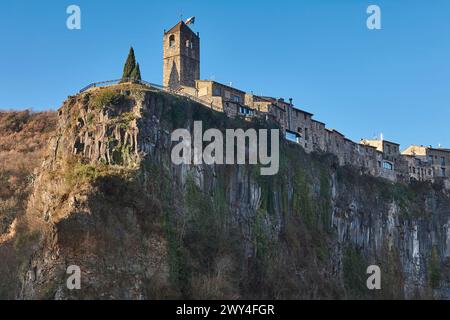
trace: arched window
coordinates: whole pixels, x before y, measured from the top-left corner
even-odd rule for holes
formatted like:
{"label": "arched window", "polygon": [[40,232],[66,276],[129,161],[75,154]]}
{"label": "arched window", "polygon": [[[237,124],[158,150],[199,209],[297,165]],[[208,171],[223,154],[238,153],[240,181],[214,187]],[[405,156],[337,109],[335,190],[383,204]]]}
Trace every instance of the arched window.
{"label": "arched window", "polygon": [[191,40],[186,40],[186,47],[192,49],[193,48],[193,44]]}
{"label": "arched window", "polygon": [[172,34],[169,38],[169,47],[173,47],[175,43],[175,36],[173,35]]}

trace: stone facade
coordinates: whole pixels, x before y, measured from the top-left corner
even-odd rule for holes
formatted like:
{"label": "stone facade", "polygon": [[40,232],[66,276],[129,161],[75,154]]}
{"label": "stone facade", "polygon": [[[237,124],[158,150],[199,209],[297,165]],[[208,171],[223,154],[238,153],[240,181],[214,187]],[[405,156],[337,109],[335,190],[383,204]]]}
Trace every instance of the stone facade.
{"label": "stone facade", "polygon": [[[416,180],[427,180],[439,178],[448,178],[450,175],[450,149],[436,148],[412,145],[402,152],[405,159],[409,159],[408,163],[409,167],[410,177]],[[412,159],[417,159],[414,161],[410,160]]]}
{"label": "stone facade", "polygon": [[238,115],[249,117],[254,115],[254,110],[245,105],[245,92],[217,82],[208,80],[196,80],[195,86],[196,96],[207,104],[211,106],[211,108],[217,111],[224,112],[229,116],[234,118]]}
{"label": "stone facade", "polygon": [[199,33],[195,34],[183,21],[181,21],[168,31],[164,31],[163,44],[163,85],[177,90],[180,86],[195,87],[195,81],[200,79],[200,42]]}
{"label": "stone facade", "polygon": [[399,144],[383,139],[361,139],[360,143],[355,143],[337,130],[326,128],[325,124],[312,118],[313,114],[296,107],[290,98],[288,102],[281,98],[255,95],[215,81],[200,80],[200,43],[199,36],[194,34],[185,23],[181,21],[169,31],[164,33],[164,86],[189,96],[199,99],[213,110],[226,113],[230,117],[242,117],[247,120],[258,117],[277,122],[286,139],[303,147],[307,153],[314,152],[325,152],[335,154],[342,166],[349,165],[359,168],[362,173],[384,178],[393,181],[406,181],[410,180],[427,181],[433,181],[438,178],[445,179],[446,185],[450,185],[447,178],[450,174],[450,150],[413,146],[401,153]]}

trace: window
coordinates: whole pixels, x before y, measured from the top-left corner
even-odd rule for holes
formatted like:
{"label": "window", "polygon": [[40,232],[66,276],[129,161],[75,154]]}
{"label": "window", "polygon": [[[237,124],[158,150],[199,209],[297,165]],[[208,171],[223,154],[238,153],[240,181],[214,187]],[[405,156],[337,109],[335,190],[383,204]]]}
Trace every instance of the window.
{"label": "window", "polygon": [[242,107],[239,107],[239,113],[247,116],[253,116],[254,112],[254,111],[248,108],[244,107],[240,106]]}
{"label": "window", "polygon": [[175,36],[173,35],[172,34],[169,38],[169,47],[173,47],[175,43]]}
{"label": "window", "polygon": [[308,128],[305,128],[305,140],[309,140],[309,137]]}
{"label": "window", "polygon": [[286,130],[286,134],[285,136],[287,140],[294,142],[299,143],[299,139],[300,139],[298,135],[298,134],[295,133],[290,131]]}
{"label": "window", "polygon": [[429,156],[429,160],[430,164],[434,164],[433,157],[434,156]]}
{"label": "window", "polygon": [[193,44],[192,41],[188,40],[186,40],[186,47],[192,49],[193,48]]}
{"label": "window", "polygon": [[378,167],[382,168],[381,167],[382,165],[381,161],[378,161]]}
{"label": "window", "polygon": [[446,177],[446,169],[445,168],[441,168],[441,175],[442,177]]}
{"label": "window", "polygon": [[383,168],[389,170],[393,170],[393,164],[391,162],[385,161],[383,163]]}
{"label": "window", "polygon": [[445,166],[445,157],[441,157],[441,165],[444,166]]}
{"label": "window", "polygon": [[235,102],[240,103],[241,101],[241,100],[240,96],[234,95],[232,95],[232,101]]}
{"label": "window", "polygon": [[221,96],[222,92],[221,88],[219,87],[215,87],[217,86],[213,87],[213,96]]}

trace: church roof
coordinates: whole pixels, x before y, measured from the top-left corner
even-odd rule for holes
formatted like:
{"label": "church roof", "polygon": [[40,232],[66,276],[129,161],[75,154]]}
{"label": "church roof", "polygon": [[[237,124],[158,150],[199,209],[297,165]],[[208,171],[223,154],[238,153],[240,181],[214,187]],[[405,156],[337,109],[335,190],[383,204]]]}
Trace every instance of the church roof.
{"label": "church roof", "polygon": [[183,20],[180,20],[178,23],[166,32],[164,33],[168,33],[179,32],[183,30],[192,32],[193,34],[193,31],[187,26]]}

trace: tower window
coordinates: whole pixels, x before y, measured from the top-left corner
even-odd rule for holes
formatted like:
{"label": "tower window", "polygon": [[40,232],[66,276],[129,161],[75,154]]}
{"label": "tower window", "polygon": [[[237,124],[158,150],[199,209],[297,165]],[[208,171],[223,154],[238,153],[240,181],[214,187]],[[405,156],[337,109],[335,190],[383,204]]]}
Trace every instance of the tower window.
{"label": "tower window", "polygon": [[173,35],[172,34],[169,38],[169,46],[172,47],[174,46],[175,42],[175,36]]}
{"label": "tower window", "polygon": [[186,47],[192,49],[193,48],[193,44],[192,41],[188,40],[186,40]]}

